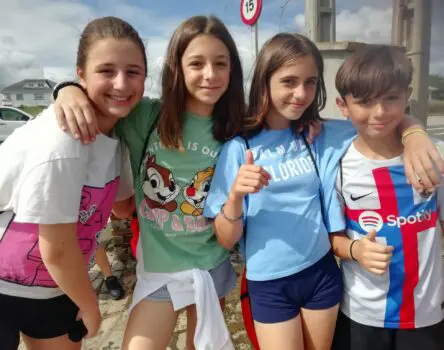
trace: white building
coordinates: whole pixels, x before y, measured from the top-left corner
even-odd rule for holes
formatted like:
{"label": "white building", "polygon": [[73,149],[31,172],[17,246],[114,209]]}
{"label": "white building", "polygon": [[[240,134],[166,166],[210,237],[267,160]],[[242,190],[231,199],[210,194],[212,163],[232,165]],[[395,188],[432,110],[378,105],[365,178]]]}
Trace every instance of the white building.
{"label": "white building", "polygon": [[52,101],[52,91],[56,83],[47,79],[26,79],[6,87],[0,91],[10,103],[13,107],[24,106],[39,106],[37,105],[48,106]]}

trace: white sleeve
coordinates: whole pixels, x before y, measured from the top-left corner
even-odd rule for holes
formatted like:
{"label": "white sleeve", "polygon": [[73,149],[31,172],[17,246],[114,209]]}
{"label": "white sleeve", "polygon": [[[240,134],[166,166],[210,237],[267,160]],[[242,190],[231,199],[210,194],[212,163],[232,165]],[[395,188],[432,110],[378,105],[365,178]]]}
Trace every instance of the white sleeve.
{"label": "white sleeve", "polygon": [[120,178],[118,190],[115,202],[124,200],[134,195],[134,191],[133,178],[131,167],[128,150],[122,143],[122,158],[121,165]]}
{"label": "white sleeve", "polygon": [[66,158],[48,161],[41,164],[32,169],[26,176],[22,182],[17,194],[16,207],[16,215],[15,220],[19,222],[41,224],[51,224],[74,223],[78,221],[78,217],[82,191],[86,178],[87,162],[79,158]]}

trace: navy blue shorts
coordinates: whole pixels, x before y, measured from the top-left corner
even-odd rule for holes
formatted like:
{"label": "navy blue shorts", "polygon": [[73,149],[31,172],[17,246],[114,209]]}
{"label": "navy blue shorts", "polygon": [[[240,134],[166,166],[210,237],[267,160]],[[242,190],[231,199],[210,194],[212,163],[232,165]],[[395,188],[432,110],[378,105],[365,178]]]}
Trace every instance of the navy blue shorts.
{"label": "navy blue shorts", "polygon": [[336,305],[341,301],[343,293],[342,276],[340,270],[332,252],[330,252],[313,265],[295,274],[274,280],[264,281],[254,281],[248,280],[248,287],[253,319],[261,323],[277,323],[287,321],[296,317],[299,313],[301,308],[314,310],[327,309]]}

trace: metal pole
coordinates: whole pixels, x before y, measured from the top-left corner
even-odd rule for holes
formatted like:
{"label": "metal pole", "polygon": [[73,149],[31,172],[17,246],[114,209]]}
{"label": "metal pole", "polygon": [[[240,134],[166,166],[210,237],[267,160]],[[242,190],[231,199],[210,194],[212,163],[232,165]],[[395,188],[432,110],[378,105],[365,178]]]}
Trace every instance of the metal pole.
{"label": "metal pole", "polygon": [[414,72],[413,82],[412,104],[411,102],[412,111],[415,116],[426,124],[428,113],[428,83],[430,56],[431,34],[431,0],[414,0],[414,13],[413,24],[412,49],[409,54],[411,58]]}
{"label": "metal pole", "polygon": [[253,25],[251,26],[252,34],[252,49],[253,61],[255,60],[258,54],[258,22],[260,21],[258,21]]}
{"label": "metal pole", "polygon": [[393,45],[403,45],[403,27],[404,9],[403,11],[404,4],[404,0],[392,0],[392,27],[391,40]]}
{"label": "metal pole", "polygon": [[319,14],[320,10],[319,5],[319,0],[305,0],[305,25],[307,36],[314,42],[318,42],[320,34],[319,31]]}
{"label": "metal pole", "polygon": [[307,36],[314,42],[336,42],[336,1],[334,0],[323,1],[317,0],[305,0],[305,24]]}
{"label": "metal pole", "polygon": [[331,0],[331,5],[330,3],[331,9],[331,22],[330,27],[331,25],[330,32],[331,30],[330,37],[330,41],[332,42],[336,42],[336,0]]}

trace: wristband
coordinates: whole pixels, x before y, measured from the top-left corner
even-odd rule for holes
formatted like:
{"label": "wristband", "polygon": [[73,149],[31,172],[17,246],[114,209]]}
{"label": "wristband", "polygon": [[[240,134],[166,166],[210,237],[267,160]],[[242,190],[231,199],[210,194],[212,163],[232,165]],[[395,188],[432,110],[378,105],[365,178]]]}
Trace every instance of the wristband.
{"label": "wristband", "polygon": [[72,81],[66,81],[58,84],[54,87],[52,95],[53,99],[53,101],[56,101],[58,94],[59,91],[63,88],[69,86],[73,86],[77,87],[83,91],[86,95],[86,91],[79,83]]}
{"label": "wristband", "polygon": [[225,219],[231,222],[235,222],[241,220],[243,216],[243,214],[239,215],[241,216],[233,217],[227,216],[224,211],[225,203],[221,208],[220,213]]}
{"label": "wristband", "polygon": [[349,248],[349,253],[352,260],[357,261],[357,259],[353,256],[352,249],[354,244],[360,240],[356,239],[352,241]]}
{"label": "wristband", "polygon": [[416,128],[414,129],[408,130],[403,133],[401,139],[402,144],[404,145],[405,141],[405,140],[408,136],[413,134],[416,133],[420,133],[428,136],[427,132],[424,130],[420,128]]}

